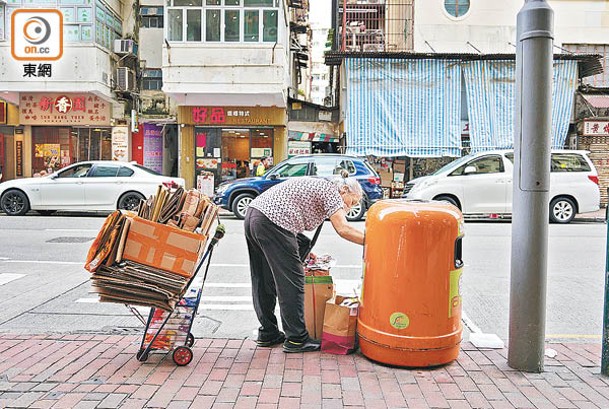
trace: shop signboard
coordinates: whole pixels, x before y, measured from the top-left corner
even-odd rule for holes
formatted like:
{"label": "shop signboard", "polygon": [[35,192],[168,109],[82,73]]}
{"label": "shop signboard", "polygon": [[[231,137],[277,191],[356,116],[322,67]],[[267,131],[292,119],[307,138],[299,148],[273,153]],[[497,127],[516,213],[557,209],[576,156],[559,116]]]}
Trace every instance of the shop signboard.
{"label": "shop signboard", "polygon": [[18,140],[16,141],[15,142],[15,147],[16,153],[15,151],[16,159],[16,176],[19,177],[23,176],[23,141],[19,140]]}
{"label": "shop signboard", "polygon": [[156,171],[162,174],[163,162],[163,145],[162,128],[155,125],[155,124],[143,123],[144,155],[144,159],[143,163],[145,167]]}
{"label": "shop signboard", "polygon": [[7,122],[7,106],[6,102],[2,101],[0,101],[0,124],[6,124]]}
{"label": "shop signboard", "polygon": [[197,178],[197,190],[211,198],[214,194],[214,173],[211,172],[201,171]]}
{"label": "shop signboard", "polygon": [[220,126],[227,125],[246,125],[257,126],[284,125],[286,118],[285,109],[269,107],[234,107],[212,106],[193,106],[191,107],[184,107],[181,111],[183,122],[188,124]]}
{"label": "shop signboard", "polygon": [[129,162],[129,134],[127,126],[116,126],[112,128],[112,160],[123,162]]}
{"label": "shop signboard", "polygon": [[307,141],[296,141],[288,140],[288,158],[298,155],[311,154],[311,142]]}
{"label": "shop signboard", "polygon": [[600,121],[596,120],[584,120],[584,127],[583,136],[609,136],[609,120]]}
{"label": "shop signboard", "polygon": [[85,93],[80,94],[72,93],[22,93],[20,97],[19,111],[20,121],[21,125],[86,125],[109,126],[111,116],[110,114],[111,104],[96,95]]}

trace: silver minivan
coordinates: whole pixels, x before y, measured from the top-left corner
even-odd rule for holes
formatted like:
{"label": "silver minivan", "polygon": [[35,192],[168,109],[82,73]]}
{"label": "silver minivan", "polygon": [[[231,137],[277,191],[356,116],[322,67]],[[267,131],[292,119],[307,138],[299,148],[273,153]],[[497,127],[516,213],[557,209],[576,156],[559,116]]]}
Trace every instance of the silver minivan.
{"label": "silver minivan", "polygon": [[[444,166],[431,175],[411,180],[405,186],[403,197],[410,199],[447,201],[460,208],[464,215],[510,215],[512,210],[512,187],[514,155],[513,150],[499,150],[476,153],[464,156]],[[551,153],[550,195],[550,221],[557,223],[570,223],[576,214],[597,211],[600,206],[600,191],[598,183],[598,174],[586,151],[578,150],[556,150]]]}

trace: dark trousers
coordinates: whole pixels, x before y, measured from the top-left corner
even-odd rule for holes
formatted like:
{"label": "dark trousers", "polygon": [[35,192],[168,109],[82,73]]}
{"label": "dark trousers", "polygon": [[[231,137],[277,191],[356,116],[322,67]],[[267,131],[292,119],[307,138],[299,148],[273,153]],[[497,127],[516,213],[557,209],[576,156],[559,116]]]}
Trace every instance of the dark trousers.
{"label": "dark trousers", "polygon": [[262,327],[258,335],[264,337],[278,333],[277,319],[274,312],[277,298],[279,303],[282,326],[288,340],[302,342],[308,338],[308,333],[305,326],[304,315],[304,272],[300,254],[308,243],[306,236],[299,234],[298,239],[295,234],[276,225],[257,209],[249,207],[244,222],[245,233],[249,254],[252,285],[253,305],[259,321]]}

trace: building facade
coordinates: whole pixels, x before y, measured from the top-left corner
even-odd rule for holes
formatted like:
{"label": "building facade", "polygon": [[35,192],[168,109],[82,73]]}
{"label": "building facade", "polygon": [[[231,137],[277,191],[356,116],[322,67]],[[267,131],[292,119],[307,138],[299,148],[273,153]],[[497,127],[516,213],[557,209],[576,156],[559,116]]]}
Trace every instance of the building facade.
{"label": "building facade", "polygon": [[[425,174],[454,157],[475,150],[510,147],[513,142],[513,109],[516,30],[516,16],[525,2],[513,0],[502,2],[477,2],[448,0],[418,1],[409,0],[361,1],[336,0],[336,27],[335,51],[326,56],[326,63],[337,64],[335,71],[341,81],[334,84],[341,106],[341,130],[345,135],[347,151],[361,155],[385,156],[382,161],[384,165],[395,159],[406,163],[406,170],[401,167],[398,177],[386,179],[398,183]],[[595,86],[607,86],[599,62],[607,64],[607,40],[609,36],[609,12],[606,1],[550,1],[549,5],[554,9],[555,56],[554,77],[553,147],[568,147],[578,129],[573,116],[574,99],[580,85],[585,85],[594,79]],[[585,55],[601,53],[600,59]]]}
{"label": "building facade", "polygon": [[[129,75],[136,60],[135,22],[129,18],[132,2],[71,0],[0,2],[0,105],[6,105],[8,113],[5,123],[0,125],[0,159],[5,179],[31,176],[41,172],[51,172],[79,160],[100,159],[129,160],[129,127],[133,88],[128,90],[126,85],[135,82]],[[40,52],[54,48],[42,47],[57,38],[62,50],[52,57],[19,54],[33,50],[32,44],[40,44]],[[59,24],[48,24],[60,14],[63,22],[63,30],[59,30]],[[18,48],[25,40],[26,48]],[[122,56],[115,53],[115,45]],[[128,43],[130,48],[120,49]]]}

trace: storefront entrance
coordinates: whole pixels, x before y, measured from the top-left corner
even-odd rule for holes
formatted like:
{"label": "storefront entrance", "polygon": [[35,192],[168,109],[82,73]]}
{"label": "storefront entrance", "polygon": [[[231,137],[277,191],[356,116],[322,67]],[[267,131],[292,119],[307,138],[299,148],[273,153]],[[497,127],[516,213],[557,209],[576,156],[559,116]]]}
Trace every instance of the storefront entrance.
{"label": "storefront entrance", "polygon": [[32,127],[32,175],[50,173],[73,163],[86,160],[112,160],[111,128],[91,128],[59,127],[46,126],[42,127]]}
{"label": "storefront entrance", "polygon": [[254,167],[263,156],[273,156],[273,128],[221,128],[195,127],[195,148],[196,152],[195,169],[197,176],[204,172],[210,172],[214,174],[214,184],[217,185],[222,182],[247,177],[253,174]]}

